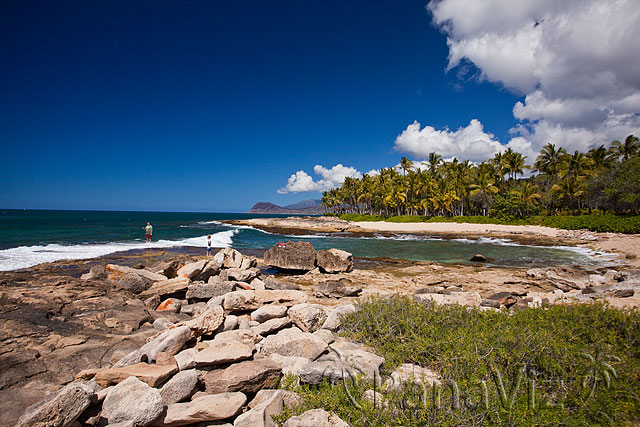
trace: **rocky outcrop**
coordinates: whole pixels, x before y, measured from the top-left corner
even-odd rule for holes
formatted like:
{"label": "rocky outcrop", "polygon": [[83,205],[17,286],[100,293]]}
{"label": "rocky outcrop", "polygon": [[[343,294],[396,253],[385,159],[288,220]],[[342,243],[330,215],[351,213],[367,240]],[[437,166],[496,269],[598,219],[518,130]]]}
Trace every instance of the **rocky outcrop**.
{"label": "rocky outcrop", "polygon": [[315,250],[311,244],[307,242],[298,242],[288,241],[290,242],[276,244],[264,253],[264,263],[273,267],[284,270],[305,271],[309,271],[315,269],[316,255]]}
{"label": "rocky outcrop", "polygon": [[240,412],[247,399],[243,393],[237,392],[229,393],[212,394],[199,397],[189,402],[171,404],[167,407],[166,412],[153,426],[177,426],[193,424],[201,422],[209,422],[231,418]]}
{"label": "rocky outcrop", "polygon": [[318,284],[315,286],[316,297],[320,298],[324,297],[333,298],[354,297],[359,295],[362,291],[362,287],[349,286],[345,286],[344,281],[326,281]]}
{"label": "rocky outcrop", "polygon": [[316,262],[321,271],[328,273],[332,273],[349,272],[353,270],[353,259],[352,254],[346,251],[338,249],[331,249],[327,250],[321,250],[316,253]]}
{"label": "rocky outcrop", "polygon": [[305,302],[307,298],[306,294],[300,291],[288,290],[284,290],[278,291],[274,290],[254,291],[243,290],[229,293],[225,295],[223,306],[226,311],[250,311],[255,310],[266,304],[275,304],[287,306],[291,306]]}
{"label": "rocky outcrop", "polygon": [[252,394],[263,388],[271,388],[275,386],[281,374],[281,367],[269,358],[262,357],[254,360],[249,360],[234,364],[224,369],[214,370],[204,374],[201,379],[205,386],[208,393],[219,393],[239,391],[246,393]]}
{"label": "rocky outcrop", "polygon": [[91,403],[95,391],[88,385],[81,383],[72,383],[64,387],[51,398],[41,403],[28,408],[16,425],[19,427],[38,427],[61,426],[71,426],[74,422]]}
{"label": "rocky outcrop", "polygon": [[480,306],[482,299],[479,293],[475,292],[456,292],[449,294],[445,294],[427,293],[414,295],[415,302],[426,304],[433,302],[438,305],[452,305],[475,306]]}
{"label": "rocky outcrop", "polygon": [[102,405],[101,417],[107,419],[110,424],[128,421],[133,421],[136,426],[147,426],[160,416],[163,410],[163,402],[160,392],[156,389],[149,386],[135,377],[130,377],[111,389],[107,394]]}

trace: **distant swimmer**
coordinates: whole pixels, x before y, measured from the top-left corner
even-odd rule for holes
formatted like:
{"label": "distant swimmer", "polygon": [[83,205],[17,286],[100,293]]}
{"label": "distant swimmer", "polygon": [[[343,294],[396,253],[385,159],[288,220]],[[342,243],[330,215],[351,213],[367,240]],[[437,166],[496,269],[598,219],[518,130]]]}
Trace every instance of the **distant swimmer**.
{"label": "distant swimmer", "polygon": [[150,244],[152,236],[153,228],[151,224],[150,226],[150,222],[147,222],[147,225],[144,227],[142,228],[145,230],[145,234],[146,242]]}
{"label": "distant swimmer", "polygon": [[206,252],[207,256],[210,256],[211,254],[211,235],[208,235],[207,238],[208,238],[207,243],[207,247]]}

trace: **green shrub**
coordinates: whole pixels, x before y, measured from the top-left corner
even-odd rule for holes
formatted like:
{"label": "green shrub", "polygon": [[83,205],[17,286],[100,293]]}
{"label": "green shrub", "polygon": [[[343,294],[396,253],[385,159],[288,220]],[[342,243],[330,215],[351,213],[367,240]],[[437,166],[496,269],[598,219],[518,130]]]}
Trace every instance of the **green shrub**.
{"label": "green shrub", "polygon": [[[388,408],[376,407],[362,399],[363,392],[374,387],[372,382],[365,379],[334,384],[324,383],[318,386],[297,385],[290,381],[287,388],[297,391],[305,398],[305,404],[293,412],[300,413],[317,406],[334,412],[352,426],[387,425],[391,426],[528,425],[613,425],[636,424],[640,419],[640,315],[637,310],[618,310],[599,304],[564,305],[516,311],[511,315],[456,306],[426,307],[415,303],[405,297],[395,297],[388,299],[370,300],[360,305],[358,311],[343,318],[343,334],[353,340],[362,342],[384,357],[383,373],[387,374],[402,363],[412,363],[432,369],[442,377],[442,406],[438,410],[431,399],[433,389],[427,389],[426,400],[411,387],[398,394],[386,394]],[[457,384],[460,396],[460,407],[452,407],[453,397],[446,384]],[[481,402],[483,380],[487,387],[487,405],[466,405],[466,401]],[[501,400],[500,378],[503,382],[506,401]],[[514,392],[519,372],[523,372],[519,389]],[[513,391],[512,407],[508,404]]]}
{"label": "green shrub", "polygon": [[355,222],[358,221],[384,221],[385,217],[377,215],[359,214],[351,213],[349,214],[341,214],[339,217],[344,220],[349,221]]}

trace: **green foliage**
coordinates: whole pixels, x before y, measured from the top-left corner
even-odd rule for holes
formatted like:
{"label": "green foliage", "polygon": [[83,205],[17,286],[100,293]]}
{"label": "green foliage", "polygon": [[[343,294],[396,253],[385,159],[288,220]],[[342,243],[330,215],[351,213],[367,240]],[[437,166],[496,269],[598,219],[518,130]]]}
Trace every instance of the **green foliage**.
{"label": "green foliage", "polygon": [[[417,364],[439,373],[442,378],[442,406],[438,410],[431,399],[433,389],[428,388],[425,402],[416,387],[408,387],[398,394],[384,394],[389,406],[376,406],[362,399],[364,392],[374,386],[364,378],[337,384],[324,383],[318,386],[299,385],[289,380],[286,387],[302,394],[306,403],[294,413],[318,407],[334,412],[352,426],[386,425],[390,426],[529,425],[612,425],[636,424],[640,417],[640,313],[636,310],[617,310],[600,304],[558,305],[543,309],[518,310],[511,315],[456,306],[421,306],[405,297],[395,297],[388,299],[370,300],[360,305],[358,311],[345,317],[343,334],[368,346],[384,357],[383,374],[387,374],[403,362]],[[457,384],[460,395],[460,406],[455,409],[451,392],[445,384]],[[464,402],[482,402],[481,383],[487,384],[488,405],[469,405]],[[509,401],[520,371],[522,380],[510,406]],[[531,405],[531,394],[526,391],[535,382],[535,403]]]}
{"label": "green foliage", "polygon": [[355,222],[360,221],[383,221],[386,219],[382,216],[378,215],[374,215],[360,214],[351,213],[349,214],[342,214],[338,217],[343,220]]}

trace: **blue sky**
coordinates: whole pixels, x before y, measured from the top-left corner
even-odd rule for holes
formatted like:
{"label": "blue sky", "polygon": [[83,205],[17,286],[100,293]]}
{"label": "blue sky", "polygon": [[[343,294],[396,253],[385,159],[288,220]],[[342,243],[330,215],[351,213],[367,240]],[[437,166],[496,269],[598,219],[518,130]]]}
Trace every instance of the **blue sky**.
{"label": "blue sky", "polygon": [[[531,85],[525,76],[512,77],[493,70],[491,60],[462,50],[460,62],[451,64],[452,46],[475,35],[455,13],[425,7],[428,1],[306,1],[302,2],[208,1],[24,1],[0,4],[0,135],[3,154],[0,158],[0,208],[18,208],[201,211],[246,211],[257,201],[271,201],[283,205],[321,196],[317,191],[287,191],[289,176],[303,170],[316,182],[323,178],[312,172],[317,164],[329,170],[337,164],[362,172],[395,165],[403,154],[418,160],[428,151],[441,146],[445,154],[472,152],[465,144],[506,144],[535,150],[540,118],[528,102],[547,81]],[[523,11],[523,25],[535,15],[560,11]],[[524,103],[523,113],[514,116],[516,102]],[[474,118],[482,129],[467,127]],[[637,119],[622,130],[637,128]],[[422,125],[408,129],[415,120]],[[549,99],[557,93],[543,92]],[[445,18],[453,25],[445,29]],[[638,93],[634,82],[631,95]]]}

